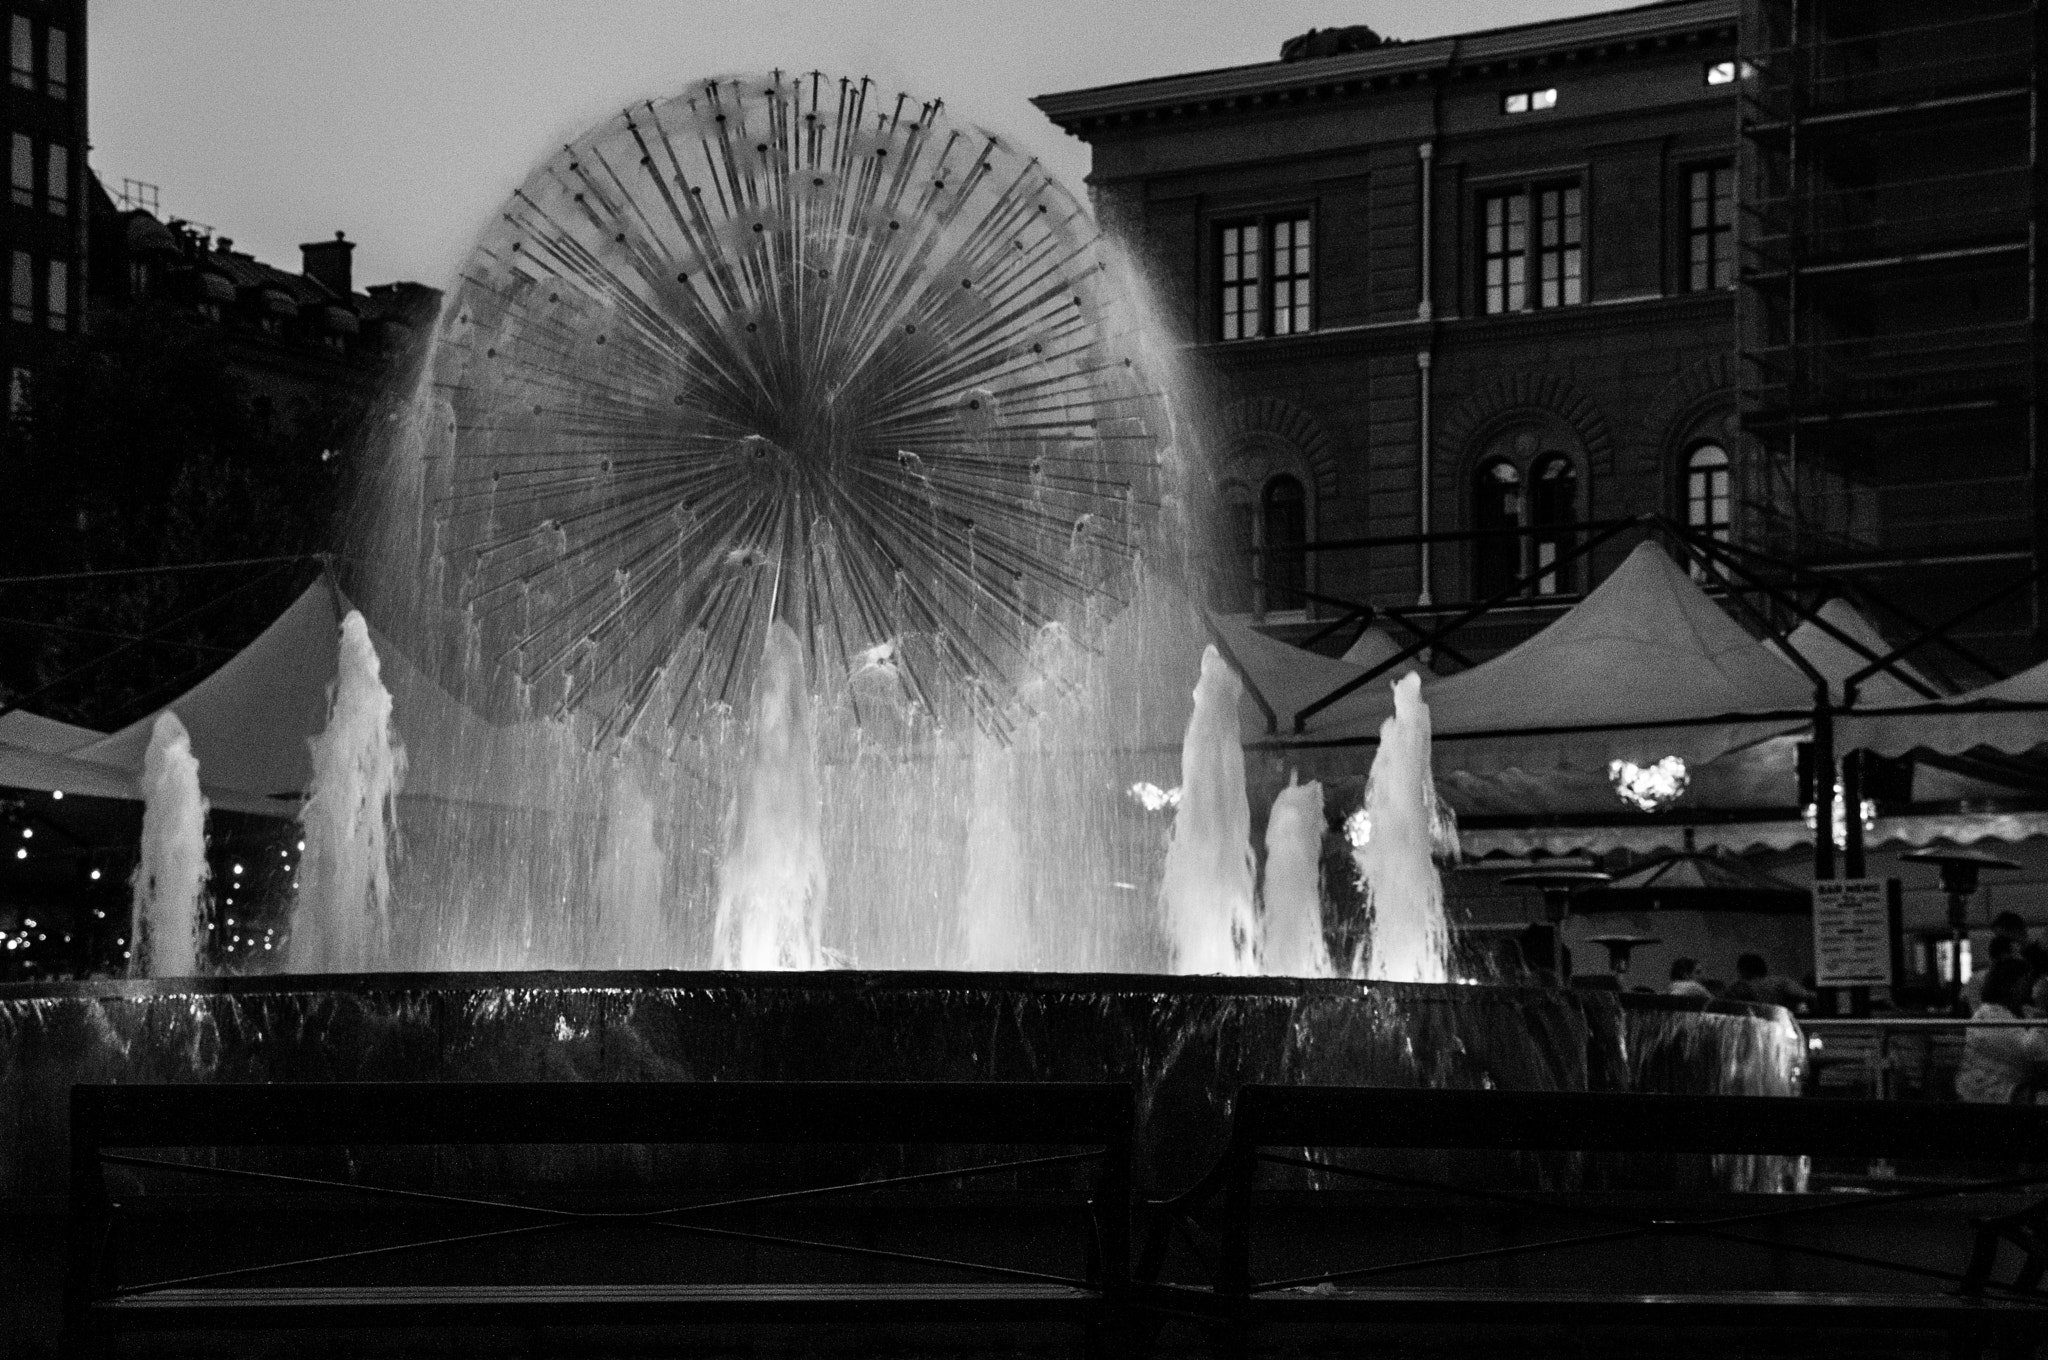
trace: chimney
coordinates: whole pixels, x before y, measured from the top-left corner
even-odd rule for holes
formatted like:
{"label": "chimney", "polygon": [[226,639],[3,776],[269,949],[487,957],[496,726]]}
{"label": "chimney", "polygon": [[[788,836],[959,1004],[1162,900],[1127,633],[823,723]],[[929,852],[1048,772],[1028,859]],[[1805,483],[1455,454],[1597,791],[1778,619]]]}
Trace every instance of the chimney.
{"label": "chimney", "polygon": [[356,244],[347,240],[343,232],[337,231],[333,240],[302,244],[302,274],[321,284],[346,301],[352,294],[352,271],[351,256]]}

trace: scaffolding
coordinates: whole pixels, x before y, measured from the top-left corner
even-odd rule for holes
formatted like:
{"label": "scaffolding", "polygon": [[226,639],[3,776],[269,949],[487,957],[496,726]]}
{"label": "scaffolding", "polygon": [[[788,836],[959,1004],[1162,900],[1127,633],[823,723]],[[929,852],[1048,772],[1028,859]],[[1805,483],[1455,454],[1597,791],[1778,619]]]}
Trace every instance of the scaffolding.
{"label": "scaffolding", "polygon": [[[1744,0],[1740,78],[1739,398],[1745,442],[1737,533],[1756,549],[1864,583],[1932,616],[1955,598],[1976,598],[2032,571],[2043,547],[2039,433],[2041,167],[2037,139],[2042,33],[2039,0]],[[2044,598],[2021,590],[2010,607],[1982,618],[1971,641],[2007,668],[2030,664],[2040,653]]]}

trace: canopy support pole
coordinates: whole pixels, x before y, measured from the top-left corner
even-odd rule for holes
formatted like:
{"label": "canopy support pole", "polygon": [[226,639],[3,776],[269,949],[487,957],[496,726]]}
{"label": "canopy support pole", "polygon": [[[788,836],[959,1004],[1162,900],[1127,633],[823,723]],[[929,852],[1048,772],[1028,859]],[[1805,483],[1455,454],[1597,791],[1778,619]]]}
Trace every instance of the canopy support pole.
{"label": "canopy support pole", "polygon": [[1836,768],[1833,734],[1832,709],[1827,685],[1823,682],[1817,689],[1814,708],[1812,744],[1813,789],[1815,812],[1813,874],[1815,881],[1833,880],[1836,876],[1835,846],[1833,838]]}

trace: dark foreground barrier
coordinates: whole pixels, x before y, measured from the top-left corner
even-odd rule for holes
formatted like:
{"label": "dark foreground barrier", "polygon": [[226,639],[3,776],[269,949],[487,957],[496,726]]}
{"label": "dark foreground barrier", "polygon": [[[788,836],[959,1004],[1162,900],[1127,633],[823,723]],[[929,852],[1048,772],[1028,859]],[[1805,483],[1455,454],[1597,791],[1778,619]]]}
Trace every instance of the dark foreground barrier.
{"label": "dark foreground barrier", "polygon": [[[2048,1111],[2032,1109],[1699,1096],[1249,1086],[1239,1094],[1226,1155],[1194,1188],[1157,1206],[1137,1275],[1155,1301],[1209,1317],[1238,1348],[1269,1327],[1332,1326],[1351,1338],[1395,1323],[1469,1327],[1857,1329],[1889,1335],[1916,1330],[1946,1335],[1951,1353],[1969,1353],[1993,1337],[2008,1345],[2048,1338],[2048,1295],[2037,1288],[2048,1260],[2048,1205],[2025,1205],[2048,1176]],[[1683,1162],[1743,1157],[1780,1168],[1788,1194],[1736,1195],[1688,1189]],[[1895,1188],[1873,1190],[1869,1181],[1808,1189],[1807,1158],[1891,1169]],[[1492,1211],[1481,1230],[1449,1228],[1473,1205]],[[1167,1278],[1192,1263],[1195,1278]]]}
{"label": "dark foreground barrier", "polygon": [[[1128,1085],[1034,1083],[336,1083],[332,1084],[76,1087],[72,1101],[72,1198],[64,1325],[73,1353],[96,1352],[122,1332],[407,1328],[705,1324],[1028,1325],[1095,1334],[1128,1285],[1133,1099]],[[533,1195],[529,1185],[452,1195],[434,1158],[449,1149],[516,1144],[684,1147],[695,1153],[651,1170],[663,1198],[610,1205]],[[853,1157],[851,1179],[820,1185],[788,1173],[789,1150],[826,1146]],[[109,1173],[211,1184],[202,1203],[109,1190]],[[303,1150],[349,1148],[347,1180],[308,1174]],[[378,1150],[431,1149],[426,1159],[387,1158],[384,1176],[361,1173]],[[290,1174],[267,1169],[254,1149],[294,1149]],[[334,1196],[375,1206],[370,1213],[322,1211]],[[993,1181],[1007,1188],[996,1201],[974,1198],[968,1187]],[[712,1164],[701,1153],[714,1145],[737,1154]],[[922,1170],[900,1171],[904,1155],[927,1157]],[[992,1156],[995,1148],[1031,1147],[1032,1156]]]}

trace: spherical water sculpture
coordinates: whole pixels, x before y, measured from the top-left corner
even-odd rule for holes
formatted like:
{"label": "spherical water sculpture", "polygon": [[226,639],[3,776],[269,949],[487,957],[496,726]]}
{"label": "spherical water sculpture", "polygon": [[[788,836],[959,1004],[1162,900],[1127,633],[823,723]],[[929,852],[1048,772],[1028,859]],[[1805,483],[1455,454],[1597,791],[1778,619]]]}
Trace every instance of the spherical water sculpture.
{"label": "spherical water sculpture", "polygon": [[771,622],[787,621],[806,648],[809,673],[825,684],[885,646],[910,697],[935,715],[997,715],[1042,625],[1124,597],[1155,491],[1163,418],[1104,284],[1096,234],[1082,207],[1033,160],[927,104],[852,79],[779,74],[710,80],[676,98],[631,107],[540,164],[475,248],[443,319],[431,375],[453,409],[448,454],[427,499],[445,600],[467,616],[484,669],[507,673],[528,711],[581,713],[609,734],[629,729],[649,707],[744,701]]}

